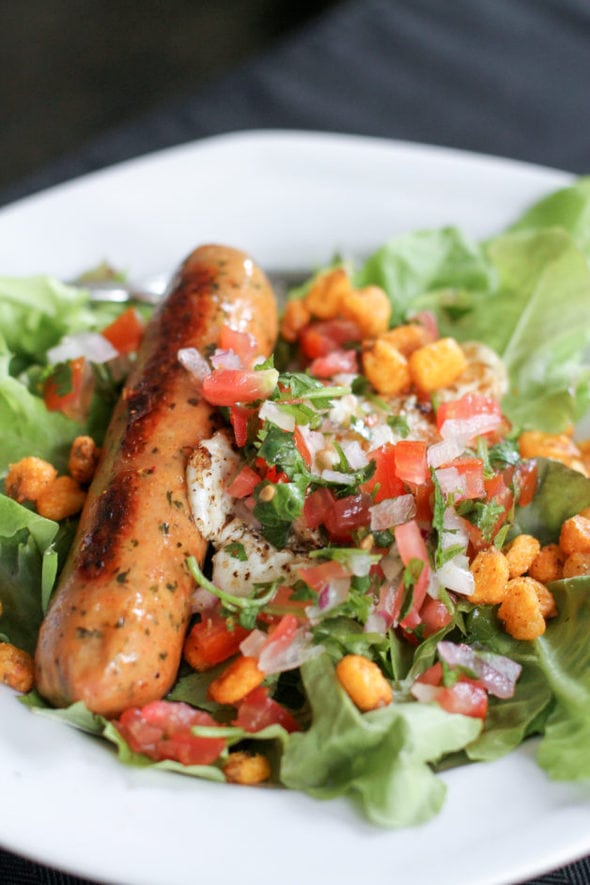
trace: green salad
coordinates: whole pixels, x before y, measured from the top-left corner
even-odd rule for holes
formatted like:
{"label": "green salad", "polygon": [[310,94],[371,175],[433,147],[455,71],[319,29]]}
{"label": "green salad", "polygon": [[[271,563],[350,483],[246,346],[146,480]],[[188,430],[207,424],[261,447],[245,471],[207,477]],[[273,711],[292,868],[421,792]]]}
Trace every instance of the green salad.
{"label": "green salad", "polygon": [[[590,179],[582,179],[538,202],[506,230],[480,243],[454,227],[408,233],[391,239],[358,267],[336,259],[291,293],[275,357],[260,363],[239,335],[198,364],[195,379],[202,397],[218,409],[224,424],[208,451],[221,451],[231,469],[222,482],[233,532],[209,527],[211,492],[189,458],[187,481],[195,522],[213,550],[205,564],[187,560],[195,582],[194,611],[176,684],[164,699],[109,720],[78,704],[55,710],[32,687],[17,696],[36,713],[53,716],[112,743],[123,763],[162,768],[219,781],[269,782],[322,798],[347,796],[378,826],[399,827],[422,823],[442,809],[446,789],[439,770],[497,759],[537,735],[536,761],[553,780],[587,780],[590,775],[590,545],[564,538],[564,522],[582,537],[590,520],[590,485],[587,448],[572,441],[570,430],[590,412]],[[46,277],[0,279],[0,680],[13,684],[3,672],[2,647],[34,655],[38,632],[74,537],[78,511],[53,520],[17,487],[10,470],[32,455],[66,475],[73,440],[89,436],[99,448],[135,352],[124,336],[138,333],[120,320],[121,306],[92,303],[87,290]],[[323,282],[330,277],[353,293],[386,293],[386,331],[373,326],[378,310],[330,316]],[[542,551],[556,568],[540,581]],[[228,672],[238,674],[242,691],[228,692]],[[99,353],[104,330],[115,349]],[[440,373],[425,357],[442,352]],[[463,360],[454,374],[443,377],[453,359]],[[242,393],[230,393],[239,372]],[[528,543],[524,567],[515,562]],[[237,591],[229,573],[241,576]]]}

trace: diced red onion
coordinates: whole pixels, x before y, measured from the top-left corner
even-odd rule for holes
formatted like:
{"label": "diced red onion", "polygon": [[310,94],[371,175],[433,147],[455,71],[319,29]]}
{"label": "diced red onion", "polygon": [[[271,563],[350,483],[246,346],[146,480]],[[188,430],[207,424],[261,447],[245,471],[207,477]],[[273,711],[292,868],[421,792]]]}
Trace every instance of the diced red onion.
{"label": "diced red onion", "polygon": [[413,518],[416,512],[416,504],[414,496],[410,494],[406,494],[393,498],[388,498],[370,507],[370,527],[372,531],[378,531],[387,529],[404,523]]}
{"label": "diced red onion", "polygon": [[467,445],[477,437],[494,431],[499,427],[502,422],[502,415],[494,413],[482,413],[473,415],[467,418],[457,419],[447,419],[443,424],[440,431],[443,440],[451,440],[455,439],[460,441]]}
{"label": "diced red onion", "polygon": [[80,332],[72,335],[65,336],[58,345],[48,350],[47,357],[49,363],[53,364],[84,357],[89,361],[96,364],[103,364],[118,357],[119,353],[103,335],[95,332]]}
{"label": "diced red onion", "polygon": [[348,596],[350,585],[350,578],[342,578],[332,580],[324,587],[320,593],[317,606],[308,606],[305,610],[306,615],[311,623],[315,623],[322,618],[325,614],[336,606],[345,601]]}
{"label": "diced red onion", "polygon": [[414,682],[410,690],[412,696],[421,702],[429,702],[435,700],[439,693],[439,687],[428,684],[419,682]]}
{"label": "diced red onion", "polygon": [[191,347],[178,349],[177,357],[182,366],[190,373],[199,388],[202,383],[204,378],[211,374],[211,368],[209,364],[202,354],[196,348]]}
{"label": "diced red onion", "polygon": [[379,424],[371,429],[371,438],[369,454],[376,449],[388,443],[393,443],[399,438],[388,424]]}
{"label": "diced red onion", "polygon": [[468,567],[469,563],[468,558],[463,554],[458,554],[436,570],[437,577],[440,583],[446,588],[467,596],[473,594],[475,587],[473,576]]}
{"label": "diced red onion", "polygon": [[284,411],[277,405],[273,402],[269,400],[265,400],[259,411],[259,416],[261,420],[267,420],[276,426],[288,432],[294,432],[296,424],[294,416]]}
{"label": "diced red onion", "polygon": [[217,597],[204,588],[200,587],[196,587],[192,592],[190,596],[190,607],[191,613],[201,613],[208,612],[215,608],[218,602]]}
{"label": "diced red onion", "polygon": [[489,653],[481,653],[463,643],[457,644],[447,641],[440,641],[437,646],[439,656],[451,667],[460,666],[472,671],[482,682],[489,693],[499,698],[505,699],[513,696],[516,683],[520,675],[522,668],[519,664],[506,656]]}
{"label": "diced red onion", "polygon": [[258,629],[254,629],[242,642],[239,647],[242,654],[248,657],[258,658],[260,653],[268,638],[267,634]]}
{"label": "diced red onion", "polygon": [[437,468],[444,464],[448,463],[463,454],[465,447],[465,443],[456,438],[441,441],[430,446],[427,451],[427,462],[430,467]]}
{"label": "diced red onion", "polygon": [[453,495],[458,498],[468,494],[468,481],[466,476],[458,471],[456,467],[450,466],[438,468],[435,472],[436,478],[443,493],[446,497]]}
{"label": "diced red onion", "polygon": [[403,564],[400,556],[395,548],[391,548],[389,552],[381,559],[380,566],[382,571],[388,581],[397,581],[401,575],[403,570]]}
{"label": "diced red onion", "polygon": [[383,615],[378,612],[372,612],[367,619],[363,628],[363,632],[368,633],[374,633],[384,635],[388,629],[388,625]]}
{"label": "diced red onion", "polygon": [[343,453],[350,467],[355,470],[364,468],[368,463],[368,459],[366,454],[357,440],[343,440],[340,444]]}
{"label": "diced red onion", "polygon": [[268,674],[284,672],[300,667],[304,662],[320,655],[324,650],[323,646],[314,644],[311,633],[304,627],[299,627],[292,640],[286,648],[279,640],[276,644],[271,641],[266,644],[258,659],[258,666],[263,672]]}
{"label": "diced red onion", "polygon": [[242,360],[238,354],[231,349],[225,349],[217,348],[211,357],[211,364],[214,369],[223,369],[236,370],[243,369],[244,367]]}
{"label": "diced red onion", "polygon": [[328,482],[339,483],[339,484],[350,485],[354,477],[349,473],[327,469],[322,470],[320,475],[322,479]]}

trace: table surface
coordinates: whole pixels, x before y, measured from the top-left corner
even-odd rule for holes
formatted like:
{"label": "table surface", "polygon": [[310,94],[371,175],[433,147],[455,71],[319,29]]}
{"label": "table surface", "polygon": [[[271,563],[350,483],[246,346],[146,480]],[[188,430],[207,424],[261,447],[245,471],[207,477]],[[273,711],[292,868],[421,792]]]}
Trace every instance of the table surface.
{"label": "table surface", "polygon": [[[432,0],[352,0],[336,7],[263,54],[193,94],[182,95],[142,117],[113,130],[0,193],[0,205],[96,169],[149,152],[218,133],[248,129],[281,128],[365,134],[454,147],[538,163],[581,174],[590,172],[590,4],[583,0],[454,0],[453,4]],[[0,850],[0,882],[72,885],[83,881]],[[589,858],[531,881],[545,885],[579,885],[590,881]]]}

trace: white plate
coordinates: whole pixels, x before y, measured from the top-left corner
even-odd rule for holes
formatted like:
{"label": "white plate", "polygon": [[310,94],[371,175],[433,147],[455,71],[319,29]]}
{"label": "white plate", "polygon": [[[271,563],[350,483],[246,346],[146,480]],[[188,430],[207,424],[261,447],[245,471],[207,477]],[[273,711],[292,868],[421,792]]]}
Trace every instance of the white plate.
{"label": "white plate", "polygon": [[[342,885],[387,881],[465,885],[516,882],[590,852],[590,787],[550,783],[534,762],[534,743],[498,762],[447,772],[448,798],[443,814],[427,825],[401,832],[382,831],[366,824],[346,802],[320,802],[296,793],[213,784],[162,772],[133,770],[118,763],[106,745],[22,708],[8,689],[0,689],[0,842],[8,849],[79,874],[110,882],[143,885],[263,883],[338,882]],[[257,132],[219,137],[130,162],[37,195],[0,211],[0,269],[2,273],[50,272],[68,277],[106,258],[139,276],[171,267],[200,242],[217,241],[244,248],[268,269],[308,267],[329,259],[334,251],[364,254],[397,232],[456,223],[477,238],[496,232],[538,196],[569,181],[569,176],[556,171],[453,151],[354,137],[314,134]]]}

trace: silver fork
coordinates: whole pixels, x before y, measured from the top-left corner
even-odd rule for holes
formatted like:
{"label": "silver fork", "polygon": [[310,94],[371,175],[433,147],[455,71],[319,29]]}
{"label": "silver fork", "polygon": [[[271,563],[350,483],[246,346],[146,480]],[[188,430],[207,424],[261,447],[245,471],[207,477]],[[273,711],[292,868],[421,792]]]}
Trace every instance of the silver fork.
{"label": "silver fork", "polygon": [[[156,274],[137,281],[122,282],[117,280],[100,281],[96,280],[72,280],[71,284],[87,290],[92,301],[118,303],[123,304],[132,301],[153,305],[159,303],[162,299],[169,281],[168,277],[163,274]],[[276,271],[267,271],[266,274],[278,300],[282,301],[286,296],[288,291],[296,286],[300,285],[311,276],[310,270],[278,270]]]}

